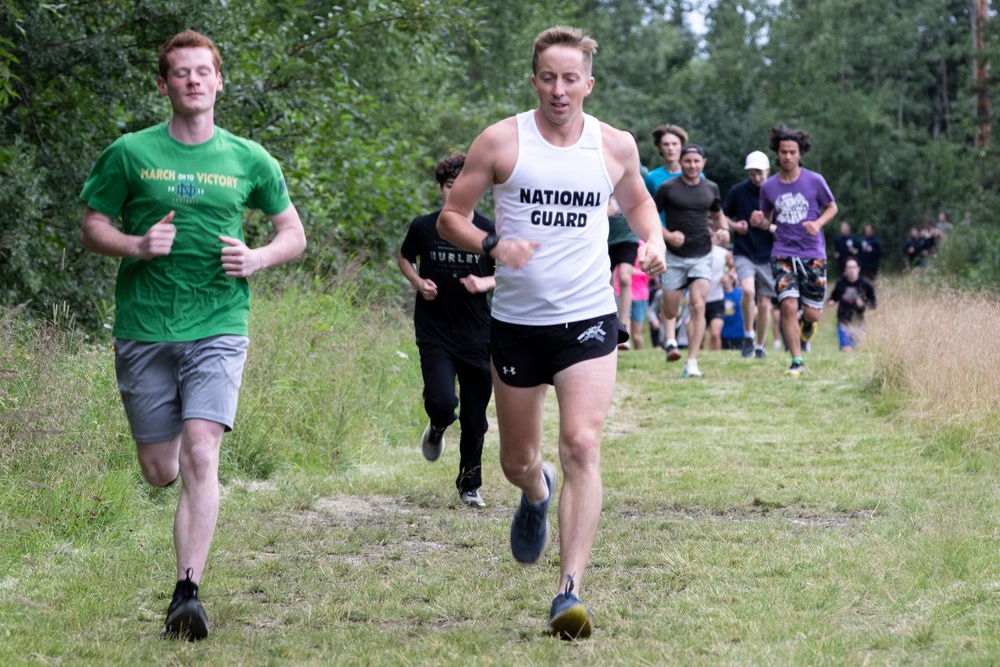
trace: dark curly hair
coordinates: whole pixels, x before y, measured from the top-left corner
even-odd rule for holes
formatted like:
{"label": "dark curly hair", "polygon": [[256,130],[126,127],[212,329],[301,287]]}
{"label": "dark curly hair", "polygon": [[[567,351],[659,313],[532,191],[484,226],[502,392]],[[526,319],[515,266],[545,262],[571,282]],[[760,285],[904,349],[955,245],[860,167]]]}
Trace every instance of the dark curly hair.
{"label": "dark curly hair", "polygon": [[467,156],[463,153],[454,153],[439,161],[435,168],[435,177],[438,183],[443,186],[447,181],[456,179],[462,170]]}
{"label": "dark curly hair", "polygon": [[807,132],[800,130],[794,130],[783,124],[772,128],[770,141],[769,145],[772,151],[777,152],[782,141],[794,141],[798,144],[800,155],[804,155],[811,149],[811,143]]}

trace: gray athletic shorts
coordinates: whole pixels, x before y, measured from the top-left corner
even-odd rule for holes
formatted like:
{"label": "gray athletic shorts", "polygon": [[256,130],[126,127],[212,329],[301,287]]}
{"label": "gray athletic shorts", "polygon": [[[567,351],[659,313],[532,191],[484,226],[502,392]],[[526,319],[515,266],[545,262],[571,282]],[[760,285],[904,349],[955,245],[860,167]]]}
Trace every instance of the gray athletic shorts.
{"label": "gray athletic shorts", "polygon": [[224,425],[227,431],[232,430],[249,340],[246,336],[221,335],[195,341],[178,343],[160,342],[150,343],[119,339],[115,341],[115,367],[119,390],[134,440],[139,443],[151,443],[169,441],[180,435],[184,419],[204,419]]}
{"label": "gray athletic shorts", "polygon": [[693,280],[699,279],[711,280],[712,268],[712,253],[699,257],[688,258],[675,255],[668,250],[666,254],[666,269],[661,278],[661,284],[664,290],[682,290],[688,287]]}
{"label": "gray athletic shorts", "polygon": [[776,297],[775,285],[770,262],[763,264],[755,264],[749,257],[738,255],[734,255],[734,261],[738,279],[741,283],[747,278],[753,276],[755,280],[755,289],[757,297],[762,297],[772,298]]}

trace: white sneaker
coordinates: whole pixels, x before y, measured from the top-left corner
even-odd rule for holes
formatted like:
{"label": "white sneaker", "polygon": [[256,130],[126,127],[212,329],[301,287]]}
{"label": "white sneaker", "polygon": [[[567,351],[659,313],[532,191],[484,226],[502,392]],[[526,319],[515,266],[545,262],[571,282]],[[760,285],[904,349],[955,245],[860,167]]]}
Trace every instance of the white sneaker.
{"label": "white sneaker", "polygon": [[682,377],[687,378],[701,378],[702,374],[698,368],[697,364],[691,364],[690,361],[686,363],[682,372]]}
{"label": "white sneaker", "polygon": [[486,505],[484,501],[477,490],[463,491],[460,495],[462,502],[468,506],[483,507]]}

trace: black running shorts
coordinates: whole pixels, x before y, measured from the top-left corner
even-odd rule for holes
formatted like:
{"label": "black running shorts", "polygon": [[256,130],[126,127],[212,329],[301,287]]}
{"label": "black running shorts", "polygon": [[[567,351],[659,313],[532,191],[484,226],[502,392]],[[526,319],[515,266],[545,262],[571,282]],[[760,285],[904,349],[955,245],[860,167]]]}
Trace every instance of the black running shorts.
{"label": "black running shorts", "polygon": [[490,340],[490,354],[499,380],[510,386],[521,387],[533,387],[543,384],[553,384],[555,374],[579,362],[601,357],[614,352],[618,344],[628,340],[628,335],[615,313],[606,316],[564,324],[536,326],[512,324],[491,319]]}

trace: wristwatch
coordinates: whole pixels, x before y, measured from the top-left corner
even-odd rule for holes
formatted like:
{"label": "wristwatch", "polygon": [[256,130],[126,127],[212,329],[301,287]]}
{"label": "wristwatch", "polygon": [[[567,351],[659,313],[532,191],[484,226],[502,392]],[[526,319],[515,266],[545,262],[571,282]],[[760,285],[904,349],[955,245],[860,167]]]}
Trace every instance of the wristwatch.
{"label": "wristwatch", "polygon": [[488,257],[490,256],[490,252],[498,245],[500,239],[495,233],[491,233],[483,238],[482,243],[483,254]]}

